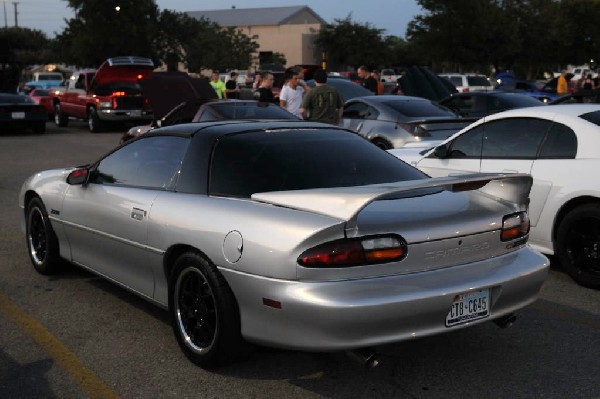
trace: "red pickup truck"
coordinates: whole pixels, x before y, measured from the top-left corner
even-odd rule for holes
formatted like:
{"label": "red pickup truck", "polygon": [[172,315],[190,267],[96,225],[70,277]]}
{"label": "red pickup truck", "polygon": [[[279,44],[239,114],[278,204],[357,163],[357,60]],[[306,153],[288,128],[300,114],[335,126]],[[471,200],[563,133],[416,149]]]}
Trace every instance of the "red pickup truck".
{"label": "red pickup truck", "polygon": [[57,126],[67,126],[70,117],[87,119],[90,132],[100,132],[108,123],[125,123],[138,124],[147,123],[153,120],[153,114],[148,101],[142,94],[138,81],[143,78],[151,77],[154,66],[153,60],[147,58],[130,56],[109,58],[96,70],[81,70],[74,73],[68,81],[64,90],[58,90],[53,93],[54,121]]}

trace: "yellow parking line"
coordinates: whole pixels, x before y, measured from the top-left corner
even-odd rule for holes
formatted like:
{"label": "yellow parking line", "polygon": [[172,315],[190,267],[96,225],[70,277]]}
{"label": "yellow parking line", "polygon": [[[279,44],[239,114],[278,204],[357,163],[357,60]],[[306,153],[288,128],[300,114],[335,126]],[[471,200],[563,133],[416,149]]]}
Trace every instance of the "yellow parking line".
{"label": "yellow parking line", "polygon": [[561,319],[580,324],[596,329],[600,329],[600,321],[598,321],[574,314],[568,312],[551,306],[538,301],[532,304],[531,307],[537,310]]}
{"label": "yellow parking line", "polygon": [[119,396],[103,381],[84,365],[74,354],[39,323],[33,318],[23,311],[5,295],[0,292],[0,309],[29,335],[44,350],[50,355],[59,366],[66,370],[76,383],[92,398],[119,398]]}

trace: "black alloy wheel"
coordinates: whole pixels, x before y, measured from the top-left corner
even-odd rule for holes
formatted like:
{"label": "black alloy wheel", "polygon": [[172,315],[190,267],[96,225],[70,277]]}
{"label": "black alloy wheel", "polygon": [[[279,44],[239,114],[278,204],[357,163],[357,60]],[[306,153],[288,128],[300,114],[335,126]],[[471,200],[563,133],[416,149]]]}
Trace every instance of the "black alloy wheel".
{"label": "black alloy wheel", "polygon": [[576,208],[567,214],[559,227],[557,235],[557,253],[562,267],[577,283],[590,288],[600,288],[600,204],[586,204]]}
{"label": "black alloy wheel", "polygon": [[194,363],[205,368],[211,368],[227,364],[238,358],[243,352],[245,346],[241,337],[238,305],[232,292],[224,278],[214,265],[198,253],[188,252],[180,256],[176,261],[169,284],[169,309],[175,335],[178,342],[185,355]]}
{"label": "black alloy wheel", "polygon": [[27,245],[30,258],[34,267],[40,274],[49,275],[57,273],[60,269],[61,262],[58,249],[58,241],[54,232],[42,201],[38,198],[34,198],[30,202],[27,208],[26,219],[26,233]]}

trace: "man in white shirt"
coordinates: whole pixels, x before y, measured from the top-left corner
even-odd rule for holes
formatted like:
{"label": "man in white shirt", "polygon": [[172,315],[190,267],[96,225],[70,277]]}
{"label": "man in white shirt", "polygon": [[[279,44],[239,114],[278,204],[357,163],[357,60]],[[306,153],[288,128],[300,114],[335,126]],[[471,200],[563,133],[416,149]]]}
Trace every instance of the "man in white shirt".
{"label": "man in white shirt", "polygon": [[299,85],[299,76],[297,72],[293,71],[286,76],[286,83],[282,88],[280,95],[280,106],[300,118],[302,118],[300,111],[300,107],[302,103],[304,91],[303,87]]}

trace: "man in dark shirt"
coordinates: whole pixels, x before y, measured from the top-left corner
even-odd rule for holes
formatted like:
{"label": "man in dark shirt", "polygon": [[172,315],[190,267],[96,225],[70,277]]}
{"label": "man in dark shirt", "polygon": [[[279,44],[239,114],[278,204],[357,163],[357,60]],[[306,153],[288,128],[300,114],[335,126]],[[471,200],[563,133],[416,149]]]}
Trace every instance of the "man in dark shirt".
{"label": "man in dark shirt", "polygon": [[362,86],[370,91],[375,95],[378,93],[377,86],[377,80],[373,77],[369,68],[363,65],[358,68],[358,74],[361,79],[361,86]]}
{"label": "man in dark shirt", "polygon": [[259,88],[255,91],[254,95],[255,99],[261,102],[275,102],[273,93],[272,88],[274,81],[274,74],[267,72],[262,72],[261,75],[261,82]]}
{"label": "man in dark shirt", "polygon": [[225,89],[226,97],[226,98],[231,99],[235,99],[239,98],[239,87],[237,81],[238,76],[237,72],[233,71],[230,74],[230,79],[225,83],[226,91]]}
{"label": "man in dark shirt", "polygon": [[326,84],[327,80],[327,74],[322,68],[315,71],[313,78],[317,86],[305,94],[300,110],[304,118],[311,121],[318,121],[333,124],[337,124],[341,117],[343,109],[343,100],[335,88]]}

